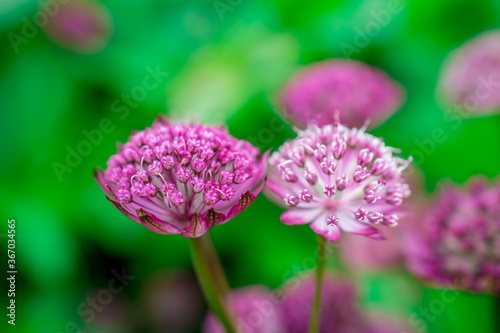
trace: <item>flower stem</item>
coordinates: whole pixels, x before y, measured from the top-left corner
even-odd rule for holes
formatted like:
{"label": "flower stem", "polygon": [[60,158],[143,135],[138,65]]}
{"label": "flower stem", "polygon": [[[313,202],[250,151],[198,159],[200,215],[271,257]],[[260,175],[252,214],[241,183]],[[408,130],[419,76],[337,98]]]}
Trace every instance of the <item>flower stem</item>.
{"label": "flower stem", "polygon": [[209,306],[225,328],[227,333],[236,333],[234,326],[220,297],[220,293],[211,270],[210,269],[207,258],[203,249],[202,239],[198,238],[188,238],[194,267],[201,287]]}
{"label": "flower stem", "polygon": [[319,325],[321,297],[322,279],[325,266],[326,239],[321,235],[317,235],[318,243],[318,262],[316,270],[316,282],[315,293],[313,303],[313,308],[310,320],[309,333],[319,333]]}
{"label": "flower stem", "polygon": [[207,255],[208,261],[218,287],[220,291],[220,294],[223,300],[226,300],[230,290],[228,282],[218,255],[213,242],[208,232],[202,237],[202,242],[203,248]]}

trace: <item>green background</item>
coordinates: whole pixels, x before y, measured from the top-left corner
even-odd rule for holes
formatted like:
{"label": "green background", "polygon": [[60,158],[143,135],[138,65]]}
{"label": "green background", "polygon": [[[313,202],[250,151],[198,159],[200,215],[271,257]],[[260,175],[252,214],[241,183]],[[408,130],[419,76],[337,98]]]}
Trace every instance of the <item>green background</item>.
{"label": "green background", "polygon": [[[291,1],[287,0],[221,1],[231,9],[219,15],[213,1],[102,0],[114,20],[114,32],[108,47],[95,55],[80,55],[56,45],[41,31],[15,52],[8,38],[9,33],[21,34],[24,16],[32,20],[38,2],[3,0],[0,6],[0,147],[2,183],[0,189],[2,212],[1,258],[6,267],[6,219],[15,218],[17,225],[17,325],[6,329],[19,332],[65,332],[67,323],[75,321],[80,329],[86,327],[75,311],[89,291],[106,287],[112,269],[126,268],[135,278],[121,295],[134,313],[134,324],[87,328],[104,332],[150,332],[138,300],[143,280],[168,267],[192,270],[186,238],[156,234],[124,217],[107,201],[92,177],[93,168],[104,165],[118,141],[125,142],[131,130],[148,127],[158,113],[215,123],[225,123],[233,135],[250,141],[264,150],[278,147],[286,138],[294,137],[290,126],[280,119],[276,106],[277,93],[284,82],[302,66],[327,58],[345,57],[341,45],[356,46],[358,29],[364,29],[376,19],[372,13],[388,9],[387,1]],[[500,165],[500,116],[491,116],[452,123],[445,121],[443,110],[436,101],[435,89],[441,64],[448,52],[479,32],[500,27],[500,2],[493,0],[414,0],[401,2],[401,10],[352,57],[382,68],[403,85],[407,92],[407,102],[398,113],[372,132],[409,155],[430,150],[418,162],[425,175],[425,189],[431,193],[442,178],[464,183],[471,175],[483,174],[491,178],[497,176]],[[280,210],[262,195],[249,209],[229,223],[211,230],[232,287],[263,283],[274,289],[281,285],[288,270],[314,254],[315,236],[307,226],[288,227],[279,222]],[[411,327],[409,316],[439,297],[439,292],[424,286],[401,268],[389,271],[361,273],[357,276],[363,307],[392,314]],[[493,298],[463,293],[428,325],[429,332],[495,332]],[[112,109],[113,102],[141,84],[149,66],[170,74],[122,119]],[[66,165],[67,147],[74,149],[86,138],[82,131],[98,129],[103,118],[109,118],[113,126],[80,162],[58,178],[52,166],[55,161]],[[446,140],[423,147],[437,128],[445,132]],[[2,308],[7,305],[6,284],[1,292]],[[1,327],[7,327],[4,313]]]}

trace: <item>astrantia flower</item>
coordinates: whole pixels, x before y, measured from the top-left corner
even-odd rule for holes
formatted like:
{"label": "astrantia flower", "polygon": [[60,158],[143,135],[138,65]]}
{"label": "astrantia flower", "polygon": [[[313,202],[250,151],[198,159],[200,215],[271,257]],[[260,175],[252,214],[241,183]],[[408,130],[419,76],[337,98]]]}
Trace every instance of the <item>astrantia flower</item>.
{"label": "astrantia flower", "polygon": [[109,158],[107,171],[96,171],[94,176],[108,199],[126,216],[155,232],[165,234],[180,234],[186,237],[198,237],[214,226],[226,222],[236,216],[252,203],[263,186],[263,178],[266,170],[267,154],[260,158],[259,150],[246,141],[237,139],[229,135],[224,128],[199,125],[171,124],[164,118],[159,118],[152,127],[133,134],[125,144],[118,149],[118,153]]}
{"label": "astrantia flower", "polygon": [[[246,333],[285,333],[284,327],[276,305],[276,301],[271,291],[262,286],[251,286],[236,290],[231,292],[229,299],[230,306],[228,307],[235,319],[237,332]],[[226,332],[211,312],[206,317],[203,329],[203,333],[224,333]]]}
{"label": "astrantia flower", "polygon": [[340,111],[340,116],[342,123],[349,127],[361,127],[366,120],[370,120],[372,125],[377,125],[383,122],[393,114],[402,104],[404,95],[402,88],[385,73],[378,69],[361,62],[338,59],[319,62],[309,66],[292,78],[282,91],[281,98],[281,107],[289,120],[304,129],[309,123],[314,122],[320,125],[332,124],[335,112]]}
{"label": "astrantia flower", "polygon": [[272,199],[288,208],[281,216],[281,222],[291,225],[311,223],[311,227],[315,232],[324,236],[328,240],[334,242],[340,238],[342,231],[365,235],[378,240],[384,237],[376,227],[381,225],[394,226],[398,224],[398,212],[404,199],[411,193],[400,173],[411,163],[394,155],[395,149],[386,146],[382,140],[364,132],[365,129],[350,129],[338,124],[320,127],[313,125],[298,133],[298,137],[285,143],[270,159],[270,167],[267,192]]}
{"label": "astrantia flower", "polygon": [[[57,10],[47,19],[47,24],[42,26],[43,30],[49,38],[62,47],[78,53],[86,54],[90,54],[98,52],[105,48],[110,41],[113,30],[113,23],[111,15],[108,11],[100,2],[94,1],[87,1],[73,0],[61,5],[55,4]],[[46,1],[41,6],[39,10],[41,16],[47,15]]]}
{"label": "astrantia flower", "polygon": [[[439,87],[441,93],[449,104],[459,104],[469,111],[476,111],[483,114],[492,111],[500,111],[500,29],[483,33],[468,41],[450,54],[445,62],[444,68],[442,72]],[[473,113],[465,113],[461,116],[471,115]]]}
{"label": "astrantia flower", "polygon": [[[357,304],[357,294],[354,286],[350,283],[345,281],[339,280],[327,275],[323,279],[321,295],[321,310],[319,332],[324,333],[329,333],[333,332],[344,333],[361,332],[364,327],[362,316]],[[280,308],[281,315],[286,326],[286,333],[303,333],[308,331],[309,323],[313,305],[313,300],[315,289],[315,281],[313,275],[291,280],[283,287]]]}
{"label": "astrantia flower", "polygon": [[500,183],[490,187],[484,180],[475,178],[471,180],[467,188],[461,189],[448,185],[442,190],[437,201],[422,224],[423,228],[422,232],[418,234],[414,233],[407,243],[406,250],[410,267],[417,275],[432,282],[455,288],[461,288],[473,291],[482,291],[500,294]]}

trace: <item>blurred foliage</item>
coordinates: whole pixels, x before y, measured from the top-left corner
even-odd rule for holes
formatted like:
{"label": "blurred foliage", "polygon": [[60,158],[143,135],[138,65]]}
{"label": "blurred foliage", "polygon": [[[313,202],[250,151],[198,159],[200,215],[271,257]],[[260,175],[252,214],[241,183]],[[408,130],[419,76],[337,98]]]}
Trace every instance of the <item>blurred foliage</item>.
{"label": "blurred foliage", "polygon": [[[125,269],[136,278],[124,289],[123,296],[136,309],[130,325],[109,324],[99,327],[100,332],[143,332],[149,329],[137,302],[140,297],[141,281],[167,267],[191,269],[187,242],[181,236],[162,236],[128,220],[108,203],[92,177],[92,169],[104,163],[115,150],[115,142],[126,140],[131,130],[147,127],[158,113],[213,123],[226,123],[233,135],[250,141],[264,150],[276,148],[287,138],[294,137],[291,127],[278,117],[276,97],[282,84],[299,68],[315,61],[346,55],[341,46],[347,44],[358,48],[351,56],[382,68],[406,87],[408,99],[403,108],[374,132],[393,146],[401,147],[406,156],[421,151],[435,129],[442,129],[447,138],[443,144],[427,143],[428,154],[416,161],[425,173],[425,187],[431,192],[440,180],[448,178],[461,183],[477,173],[495,178],[500,166],[500,116],[464,120],[457,126],[445,120],[443,110],[435,101],[435,86],[442,61],[449,51],[479,32],[500,26],[500,6],[498,0],[427,0],[401,1],[401,12],[390,16],[385,25],[362,48],[356,45],[360,32],[377,19],[373,14],[387,9],[391,0],[319,1],[307,3],[287,0],[255,1],[102,0],[113,20],[114,31],[108,46],[98,54],[84,55],[71,52],[53,42],[37,27],[37,34],[14,48],[11,42],[12,33],[22,36],[27,20],[31,23],[39,5],[35,0],[2,0],[0,4],[0,53],[1,157],[0,172],[3,176],[0,194],[5,219],[14,217],[17,221],[18,305],[16,332],[75,332],[86,326],[76,311],[90,291],[107,287],[113,270]],[[233,287],[263,282],[274,289],[282,284],[293,266],[304,269],[304,259],[314,255],[315,237],[306,226],[287,227],[278,221],[281,210],[262,196],[249,209],[229,223],[214,229],[211,233]],[[403,269],[352,276],[359,284],[363,307],[386,310],[411,326],[410,315],[429,305],[439,291],[425,288]],[[429,332],[494,332],[492,298],[465,294],[428,325]],[[169,74],[124,116],[112,106],[142,84],[149,67]],[[76,149],[86,138],[84,131],[101,130],[101,120],[109,118],[113,127],[91,146],[90,152],[58,177],[53,162],[67,165],[68,149]],[[2,261],[6,262],[5,239],[2,237]]]}

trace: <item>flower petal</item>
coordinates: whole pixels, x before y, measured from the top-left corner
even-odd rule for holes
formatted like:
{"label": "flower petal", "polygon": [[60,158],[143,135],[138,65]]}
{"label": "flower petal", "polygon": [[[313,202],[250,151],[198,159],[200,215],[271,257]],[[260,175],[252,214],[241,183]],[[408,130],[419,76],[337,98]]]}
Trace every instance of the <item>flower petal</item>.
{"label": "flower petal", "polygon": [[254,201],[255,201],[256,197],[254,194],[247,191],[246,193],[241,196],[239,201],[231,208],[227,216],[227,220],[231,219],[242,212],[244,210]]}
{"label": "flower petal", "polygon": [[343,231],[355,234],[363,235],[373,239],[381,240],[385,239],[382,233],[378,229],[373,227],[366,223],[357,221],[352,217],[344,213],[338,212],[339,226]]}
{"label": "flower petal", "polygon": [[208,226],[209,229],[216,225],[224,223],[226,220],[226,219],[225,215],[219,212],[217,212],[213,209],[210,209],[207,213],[206,218]]}
{"label": "flower petal", "polygon": [[181,234],[183,237],[196,238],[201,236],[205,233],[210,229],[210,227],[207,220],[199,215],[200,214],[194,214],[194,216],[192,217],[190,225],[184,229],[183,229]]}
{"label": "flower petal", "polygon": [[278,182],[269,180],[272,179],[277,180],[277,177],[270,176],[270,179],[267,180],[265,189],[264,190],[264,194],[271,200],[278,205],[285,208],[288,207],[283,200],[286,196],[286,194],[291,192],[288,187],[288,184],[285,182],[278,183]]}
{"label": "flower petal", "polygon": [[319,207],[314,208],[302,209],[298,208],[294,209],[290,209],[284,212],[280,217],[281,222],[285,224],[290,225],[306,224],[315,221],[318,217],[322,213],[323,209]]}
{"label": "flower petal", "polygon": [[111,194],[113,196],[112,199],[116,200],[108,184],[108,182],[104,176],[104,171],[101,169],[103,168],[99,168],[94,170],[93,175],[95,180],[106,195],[108,198]]}
{"label": "flower petal", "polygon": [[328,213],[324,213],[319,216],[314,222],[312,222],[310,226],[312,230],[318,234],[323,235],[327,240],[331,242],[335,242],[339,240],[341,236],[341,232],[339,227],[332,225],[327,225],[327,219]]}
{"label": "flower petal", "polygon": [[137,214],[139,218],[141,223],[149,229],[157,233],[164,234],[178,234],[182,231],[170,223],[158,219],[154,214],[149,213],[142,209],[138,209]]}

